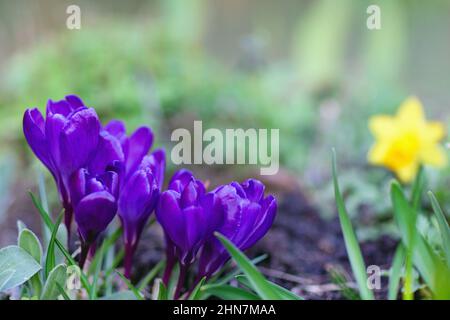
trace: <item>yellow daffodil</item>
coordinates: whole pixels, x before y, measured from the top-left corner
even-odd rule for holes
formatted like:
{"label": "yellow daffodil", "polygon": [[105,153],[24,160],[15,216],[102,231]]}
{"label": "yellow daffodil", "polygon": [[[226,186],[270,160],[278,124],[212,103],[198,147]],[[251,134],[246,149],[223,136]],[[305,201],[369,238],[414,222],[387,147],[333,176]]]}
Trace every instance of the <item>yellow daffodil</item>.
{"label": "yellow daffodil", "polygon": [[446,165],[447,159],[445,151],[443,147],[439,145],[439,141],[445,137],[445,130],[443,124],[439,122],[428,122],[426,121],[421,102],[416,97],[411,97],[403,102],[395,116],[383,115],[373,116],[369,121],[369,128],[374,136],[376,141],[369,152],[368,159],[370,163],[386,167],[396,173],[401,181],[407,183],[414,179],[421,164],[431,165],[438,167],[442,167]]}

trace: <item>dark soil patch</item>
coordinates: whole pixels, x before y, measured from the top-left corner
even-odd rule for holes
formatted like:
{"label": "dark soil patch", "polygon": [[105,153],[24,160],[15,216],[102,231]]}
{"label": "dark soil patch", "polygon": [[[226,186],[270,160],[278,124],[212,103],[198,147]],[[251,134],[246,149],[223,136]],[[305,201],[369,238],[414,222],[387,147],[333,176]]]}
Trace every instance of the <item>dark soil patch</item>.
{"label": "dark soil patch", "polygon": [[[309,205],[305,197],[299,192],[287,194],[280,198],[279,211],[275,222],[269,233],[256,247],[254,251],[260,253],[266,252],[270,254],[270,258],[262,264],[264,272],[274,281],[309,299],[338,299],[345,298],[340,291],[334,290],[330,272],[331,268],[343,273],[352,284],[354,281],[351,275],[351,270],[347,256],[339,221],[337,217],[330,220],[324,220],[319,214],[315,208]],[[376,265],[383,269],[388,269],[397,243],[394,239],[384,236],[374,241],[366,242],[361,245],[366,266],[371,265]],[[386,284],[383,278],[381,289],[375,291],[376,296],[383,299],[386,297]]]}

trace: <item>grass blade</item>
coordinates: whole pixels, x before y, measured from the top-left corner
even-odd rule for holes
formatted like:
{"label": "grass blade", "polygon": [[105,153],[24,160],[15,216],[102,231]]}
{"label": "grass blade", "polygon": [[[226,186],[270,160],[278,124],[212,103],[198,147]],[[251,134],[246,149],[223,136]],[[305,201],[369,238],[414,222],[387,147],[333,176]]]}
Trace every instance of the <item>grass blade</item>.
{"label": "grass blade", "polygon": [[[275,291],[277,291],[283,300],[304,300],[303,298],[295,294],[289,290],[285,288],[280,286],[277,284],[270,281],[268,281]],[[244,275],[237,275],[235,278],[241,283],[247,287],[251,287],[247,277]]]}
{"label": "grass blade", "polygon": [[273,300],[277,300],[282,299],[259,271],[243,253],[230,241],[220,233],[216,232],[215,235],[226,249],[241,269],[243,273],[247,276],[250,283],[257,294],[263,299]]}
{"label": "grass blade", "polygon": [[191,293],[188,298],[188,300],[198,300],[200,296],[200,290],[204,283],[206,279],[206,277],[203,277],[198,283],[195,287],[194,289]]}
{"label": "grass blade", "polygon": [[32,201],[34,205],[38,210],[44,222],[48,229],[52,230],[53,228],[53,223],[50,217],[46,211],[45,211],[40,203],[36,198],[32,192],[29,192],[30,195],[32,199]]}
{"label": "grass blade", "polygon": [[366,268],[360,248],[349,217],[346,210],[342,196],[340,192],[337,178],[336,159],[336,154],[333,148],[332,155],[332,162],[333,180],[335,193],[335,197],[341,226],[347,251],[354,276],[355,276],[358,286],[361,298],[365,300],[373,300],[374,298],[373,292],[367,287],[367,279]]}
{"label": "grass blade", "polygon": [[147,285],[149,284],[152,279],[154,279],[163,268],[165,264],[165,262],[164,261],[160,261],[158,264],[153,267],[141,281],[138,286],[138,288],[140,291],[144,290]]}
{"label": "grass blade", "polygon": [[168,291],[166,287],[162,281],[160,280],[157,281],[159,282],[158,291],[157,300],[167,300],[168,298]]}
{"label": "grass blade", "polygon": [[248,291],[241,288],[235,287],[228,285],[208,285],[210,286],[205,286],[201,288],[202,293],[215,296],[221,299],[226,300],[260,300],[260,297],[259,297],[253,293]]}
{"label": "grass blade", "polygon": [[71,299],[67,294],[63,287],[58,283],[56,283],[56,285],[57,289],[62,296],[63,296],[64,300],[71,300]]}
{"label": "grass blade", "polygon": [[396,300],[398,292],[399,284],[401,276],[402,266],[404,265],[406,252],[404,246],[400,243],[397,248],[394,256],[391,268],[389,272],[389,276],[388,299],[391,300]]}
{"label": "grass blade", "polygon": [[450,228],[447,221],[445,216],[438,202],[433,193],[429,190],[428,194],[430,198],[432,206],[436,216],[441,236],[443,244],[443,249],[444,253],[447,263],[447,264],[450,269]]}
{"label": "grass blade", "polygon": [[105,247],[102,245],[98,253],[99,258],[97,259],[94,272],[93,273],[93,279],[92,281],[91,288],[89,296],[90,300],[96,300],[97,298],[97,288],[98,278],[99,278],[102,265],[103,261]]}
{"label": "grass blade", "polygon": [[58,229],[63,217],[63,213],[61,213],[58,217],[56,222],[53,226],[52,232],[47,251],[45,266],[45,273],[46,277],[48,277],[50,273],[55,267],[56,263],[55,254],[54,250],[56,237]]}
{"label": "grass blade", "polygon": [[88,274],[90,275],[94,273],[97,269],[97,265],[99,264],[99,260],[103,261],[104,257],[104,255],[108,250],[111,246],[115,244],[122,234],[123,231],[122,228],[119,228],[116,230],[107,237],[106,238],[103,242],[97,254],[95,254],[94,258],[91,263],[89,267],[89,271]]}
{"label": "grass blade", "polygon": [[137,288],[132,285],[132,284],[123,274],[116,270],[116,272],[125,283],[128,287],[134,294],[138,300],[144,300],[142,295]]}

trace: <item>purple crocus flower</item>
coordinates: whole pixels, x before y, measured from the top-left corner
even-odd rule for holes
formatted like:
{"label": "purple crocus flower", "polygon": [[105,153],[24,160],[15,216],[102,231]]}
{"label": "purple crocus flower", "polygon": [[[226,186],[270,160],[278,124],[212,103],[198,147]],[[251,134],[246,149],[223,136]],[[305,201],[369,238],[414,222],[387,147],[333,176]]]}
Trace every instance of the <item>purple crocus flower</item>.
{"label": "purple crocus flower", "polygon": [[81,99],[73,95],[68,95],[64,100],[56,101],[48,100],[45,119],[37,108],[26,110],[23,119],[23,129],[25,137],[33,152],[50,171],[57,185],[61,201],[65,210],[65,223],[69,233],[74,207],[71,200],[68,184],[70,176],[81,168],[88,168],[90,174],[98,174],[104,171],[109,164],[115,160],[123,160],[123,154],[119,141],[106,131],[102,130],[98,117],[94,109],[86,107]]}
{"label": "purple crocus flower", "polygon": [[[264,194],[265,186],[258,180],[250,179],[241,184],[235,182],[217,188],[214,192],[219,199],[224,208],[225,216],[223,222],[217,231],[221,233],[236,245],[239,249],[243,251],[251,247],[264,236],[273,223],[276,214],[277,206],[276,200],[271,194],[264,198]],[[199,265],[198,280],[205,276],[209,278],[218,270],[219,270],[230,257],[226,250],[215,237],[210,237],[204,246],[199,261]]]}
{"label": "purple crocus flower", "polygon": [[133,256],[143,229],[156,206],[163,182],[165,166],[165,154],[163,150],[157,150],[149,155],[147,155],[152,145],[153,139],[153,135],[150,129],[146,127],[139,127],[129,138],[126,134],[126,130],[125,125],[120,121],[114,120],[104,127],[108,133],[115,136],[120,142],[124,153],[124,161],[119,168],[120,176],[119,215],[124,231],[125,253],[125,277],[130,277]]}
{"label": "purple crocus flower", "polygon": [[166,253],[167,257],[165,274],[163,280],[167,285],[173,267],[177,260],[180,262],[180,275],[175,296],[177,297],[180,292],[182,283],[187,269],[194,261],[198,252],[205,242],[222,222],[223,216],[222,208],[217,194],[212,192],[206,193],[204,184],[200,181],[196,179],[190,171],[182,169],[175,173],[169,184],[168,190],[161,194],[159,203],[156,212],[157,219],[164,231],[166,240]]}
{"label": "purple crocus flower", "polygon": [[91,175],[86,168],[81,168],[74,173],[70,178],[69,183],[70,196],[74,210],[74,214],[80,236],[82,242],[80,259],[79,264],[83,266],[89,249],[95,242],[99,234],[104,231],[115,216],[118,207],[117,203],[117,199],[119,187],[118,174],[113,171],[107,171],[98,175]]}

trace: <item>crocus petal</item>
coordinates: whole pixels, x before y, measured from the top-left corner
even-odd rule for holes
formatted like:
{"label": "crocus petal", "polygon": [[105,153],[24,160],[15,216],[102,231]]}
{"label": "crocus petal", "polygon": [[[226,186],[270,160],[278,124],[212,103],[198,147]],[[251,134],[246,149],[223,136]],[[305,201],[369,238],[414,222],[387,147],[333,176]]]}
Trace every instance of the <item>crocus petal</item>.
{"label": "crocus petal", "polygon": [[48,118],[49,115],[55,115],[57,114],[63,116],[65,119],[74,109],[70,103],[65,100],[62,100],[58,101],[48,100],[46,108],[46,113]]}
{"label": "crocus petal", "polygon": [[224,214],[223,205],[218,197],[214,192],[210,192],[200,199],[200,205],[203,209],[205,213],[204,213],[207,218],[206,229],[206,234],[212,234],[216,230],[217,230],[220,225],[222,225],[225,217]]}
{"label": "crocus petal", "polygon": [[95,155],[92,160],[89,161],[89,170],[91,174],[99,174],[105,171],[108,166],[113,164],[115,160],[116,161],[124,161],[124,156],[120,142],[118,139],[106,131],[102,131],[100,134],[97,148],[95,151]]}
{"label": "crocus petal", "polygon": [[240,217],[241,219],[237,227],[238,227],[234,235],[230,239],[242,250],[244,250],[243,245],[255,230],[255,223],[259,214],[261,213],[261,207],[258,203],[251,202],[244,204],[241,209],[241,213]]}
{"label": "crocus petal", "polygon": [[49,156],[49,151],[47,146],[47,142],[44,130],[45,123],[42,115],[38,109],[34,108],[35,109],[27,109],[24,115],[23,122],[23,129],[24,135],[30,147],[34,153],[51,172],[55,175],[55,170],[52,164],[51,160]]}
{"label": "crocus petal", "polygon": [[261,200],[264,194],[264,188],[265,190],[264,184],[257,180],[253,179],[249,179],[242,183],[242,187],[243,187],[246,193],[247,198],[251,201],[258,202]]}
{"label": "crocus petal", "polygon": [[99,192],[104,191],[108,191],[105,187],[101,181],[94,177],[91,178],[86,181],[86,190],[88,194],[91,193]]}
{"label": "crocus petal", "polygon": [[53,161],[56,168],[60,168],[61,159],[60,148],[60,135],[63,128],[67,120],[62,114],[56,113],[54,114],[48,114],[45,125],[45,132],[47,140],[48,148]]}
{"label": "crocus petal", "polygon": [[199,260],[199,279],[205,276],[209,277],[217,271],[229,259],[229,255],[221,243],[215,238],[212,238],[207,241],[203,247]]}
{"label": "crocus petal", "polygon": [[207,221],[202,208],[193,206],[182,210],[185,220],[185,239],[181,246],[180,246],[184,254],[182,259],[184,264],[191,263],[201,245],[205,242],[205,229],[204,227]]}
{"label": "crocus petal", "polygon": [[263,202],[261,212],[254,226],[254,230],[250,237],[246,241],[242,246],[242,250],[246,250],[248,248],[252,246],[258,241],[265,235],[272,225],[275,218],[276,213],[277,209],[277,204],[276,199],[272,196],[268,196]]}
{"label": "crocus petal", "polygon": [[154,208],[155,202],[155,197],[154,193],[157,192],[157,187],[151,173],[143,170],[139,170],[134,173],[123,187],[119,201],[120,216],[128,221],[134,222],[148,218]]}
{"label": "crocus petal", "polygon": [[192,207],[194,206],[183,209],[183,213],[185,217],[186,229],[186,233],[185,250],[189,250],[196,247],[205,235],[205,230],[204,226],[207,222],[204,213],[203,209],[199,207]]}
{"label": "crocus petal", "polygon": [[197,200],[199,195],[196,186],[195,181],[191,181],[184,189],[181,195],[181,198],[180,203],[182,208],[192,206],[197,204]]}
{"label": "crocus petal", "polygon": [[140,168],[142,169],[148,167],[150,168],[157,182],[159,189],[161,190],[163,185],[164,179],[165,165],[166,167],[165,158],[165,151],[162,149],[158,149],[153,152],[153,153],[149,155],[144,157],[141,163]]}
{"label": "crocus petal", "polygon": [[141,162],[143,158],[149,151],[153,142],[153,133],[149,128],[145,127],[140,127],[131,135],[125,143],[124,148],[125,155],[126,161],[126,172],[132,172],[138,167]]}
{"label": "crocus petal", "polygon": [[68,103],[72,106],[73,110],[75,110],[86,105],[84,103],[78,96],[74,95],[67,95],[65,98]]}
{"label": "crocus petal", "polygon": [[159,203],[158,207],[156,211],[156,215],[159,222],[163,228],[166,234],[174,244],[181,248],[184,247],[185,237],[185,217],[182,212],[178,204],[179,194],[171,190],[167,190],[161,194]]}
{"label": "crocus petal", "polygon": [[81,199],[85,196],[86,192],[86,180],[87,170],[83,168],[81,168],[73,173],[70,177],[69,182],[69,190],[70,194],[71,202],[75,204],[78,204]]}
{"label": "crocus petal", "polygon": [[225,185],[217,191],[215,192],[220,201],[223,208],[224,222],[220,228],[220,232],[227,237],[230,238],[234,237],[240,226],[242,219],[242,198],[237,194],[237,190],[233,187],[229,185]]}
{"label": "crocus petal", "polygon": [[111,120],[105,127],[104,125],[104,130],[105,130],[118,139],[120,142],[122,144],[126,138],[126,128],[124,122],[119,120]]}
{"label": "crocus petal", "polygon": [[87,109],[81,109],[70,116],[67,123],[63,127],[60,137],[61,160],[60,167],[64,174],[69,174],[78,168],[85,166],[91,155],[97,147],[100,128],[100,124],[96,113],[94,109],[91,108]]}
{"label": "crocus petal", "polygon": [[186,169],[181,169],[174,173],[174,174],[170,182],[169,181],[169,185],[168,189],[174,190],[178,192],[178,193],[182,193],[182,191],[186,186],[193,178],[193,176],[192,172]]}
{"label": "crocus petal", "polygon": [[105,230],[108,225],[113,219],[117,210],[117,204],[114,197],[109,193],[105,191],[92,193],[83,198],[75,208],[75,219],[78,225],[79,231],[84,241],[89,242],[94,241],[98,234]]}
{"label": "crocus petal", "polygon": [[118,197],[119,187],[119,177],[117,173],[113,171],[107,171],[97,176],[97,180],[99,180],[114,197]]}

